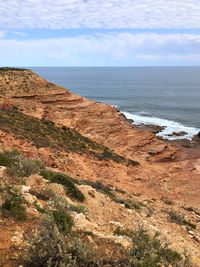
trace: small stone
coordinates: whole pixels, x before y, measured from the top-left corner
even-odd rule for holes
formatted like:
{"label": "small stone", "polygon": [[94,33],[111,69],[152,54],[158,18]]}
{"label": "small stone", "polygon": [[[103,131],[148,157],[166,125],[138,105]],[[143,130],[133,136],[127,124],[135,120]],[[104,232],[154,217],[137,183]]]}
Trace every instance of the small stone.
{"label": "small stone", "polygon": [[193,236],[194,234],[194,232],[192,231],[188,231],[189,234]]}
{"label": "small stone", "polygon": [[28,193],[27,193],[23,195],[26,201],[30,203],[31,204],[32,204],[37,200],[37,196],[36,198],[35,196]]}
{"label": "small stone", "polygon": [[21,192],[22,190],[22,194],[27,193],[29,193],[29,191],[31,187],[29,186],[22,185]]}

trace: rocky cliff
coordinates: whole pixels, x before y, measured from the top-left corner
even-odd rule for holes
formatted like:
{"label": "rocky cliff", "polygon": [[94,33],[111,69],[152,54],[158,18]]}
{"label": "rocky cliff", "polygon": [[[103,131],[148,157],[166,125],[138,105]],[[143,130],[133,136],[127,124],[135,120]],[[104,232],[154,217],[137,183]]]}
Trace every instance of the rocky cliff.
{"label": "rocky cliff", "polygon": [[[182,253],[186,250],[191,256],[194,264],[200,267],[200,238],[199,229],[200,203],[199,199],[200,189],[200,154],[199,149],[192,148],[186,149],[174,144],[158,139],[154,134],[135,127],[116,109],[103,103],[99,103],[71,93],[65,89],[50,83],[29,70],[13,69],[0,69],[0,145],[2,157],[5,157],[5,151],[18,150],[25,159],[40,159],[46,169],[50,168],[52,172],[60,172],[75,179],[79,189],[85,197],[83,204],[87,212],[73,213],[75,231],[92,233],[86,239],[97,247],[102,258],[107,258],[106,264],[101,266],[140,266],[125,262],[120,263],[121,258],[126,257],[123,250],[131,245],[131,233],[142,225],[151,233],[159,231],[162,237],[167,239],[171,247]],[[73,205],[78,205],[64,190],[66,185],[55,179],[49,183],[39,170],[35,172],[26,174],[21,185],[15,173],[10,174],[9,170],[12,166],[5,164],[5,160],[1,163],[7,168],[2,176],[8,181],[19,188],[30,202],[27,207],[28,217],[26,222],[21,224],[7,217],[3,217],[1,223],[1,252],[9,255],[14,245],[16,255],[22,255],[20,245],[14,242],[20,235],[23,248],[25,243],[24,237],[29,228],[33,230],[37,227],[33,219],[41,219],[43,215],[33,206],[34,200],[47,209],[51,211],[48,201],[40,198],[43,190],[49,188],[56,194],[60,195]],[[3,261],[3,256],[0,256],[3,266],[15,266],[16,260],[9,256]],[[103,251],[107,251],[107,255],[101,255]],[[109,259],[115,263],[109,265]],[[23,193],[24,183],[26,188],[25,193]]]}

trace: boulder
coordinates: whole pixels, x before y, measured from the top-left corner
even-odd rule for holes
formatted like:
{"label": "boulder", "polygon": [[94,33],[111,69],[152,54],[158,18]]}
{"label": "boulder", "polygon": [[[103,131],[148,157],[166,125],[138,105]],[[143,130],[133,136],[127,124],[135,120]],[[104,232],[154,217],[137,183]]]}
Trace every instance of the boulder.
{"label": "boulder", "polygon": [[150,132],[156,134],[162,131],[166,128],[165,126],[153,125],[154,124],[148,125],[142,124],[138,126],[138,127]]}
{"label": "boulder", "polygon": [[187,134],[188,133],[184,131],[180,131],[178,132],[172,132],[172,134],[168,134],[168,136],[172,136],[179,137],[183,136]]}
{"label": "boulder", "polygon": [[32,175],[28,177],[26,183],[26,184],[32,188],[41,188],[39,189],[45,188],[48,181],[44,179],[43,178],[42,176],[38,175]]}

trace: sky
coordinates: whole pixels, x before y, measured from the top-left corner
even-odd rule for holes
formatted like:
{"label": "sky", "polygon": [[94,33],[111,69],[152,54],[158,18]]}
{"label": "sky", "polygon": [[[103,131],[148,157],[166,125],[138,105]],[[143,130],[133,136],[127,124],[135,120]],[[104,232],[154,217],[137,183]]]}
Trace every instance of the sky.
{"label": "sky", "polygon": [[0,66],[121,66],[200,66],[200,0],[0,0]]}

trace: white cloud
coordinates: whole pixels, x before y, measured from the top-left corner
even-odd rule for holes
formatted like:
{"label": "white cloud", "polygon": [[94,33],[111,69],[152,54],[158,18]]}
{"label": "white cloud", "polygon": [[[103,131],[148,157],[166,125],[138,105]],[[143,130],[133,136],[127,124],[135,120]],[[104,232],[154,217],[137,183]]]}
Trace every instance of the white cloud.
{"label": "white cloud", "polygon": [[12,33],[18,36],[23,36],[21,37],[28,35],[24,32],[18,31],[12,31]]}
{"label": "white cloud", "polygon": [[200,1],[196,0],[86,0],[55,0],[0,0],[0,23],[1,27],[14,29],[33,28],[59,29],[74,28],[177,28],[200,28]]}
{"label": "white cloud", "polygon": [[94,35],[84,35],[73,37],[68,37],[32,40],[6,40],[0,39],[0,51],[1,65],[19,65],[23,66],[44,65],[42,66],[53,65],[67,66],[74,65],[126,65],[159,64],[161,65],[185,62],[188,64],[198,64],[200,60],[200,34],[166,34],[144,33],[132,33],[124,32],[119,34],[110,33]]}
{"label": "white cloud", "polygon": [[0,31],[0,38],[1,38],[5,37],[6,33],[5,31]]}

